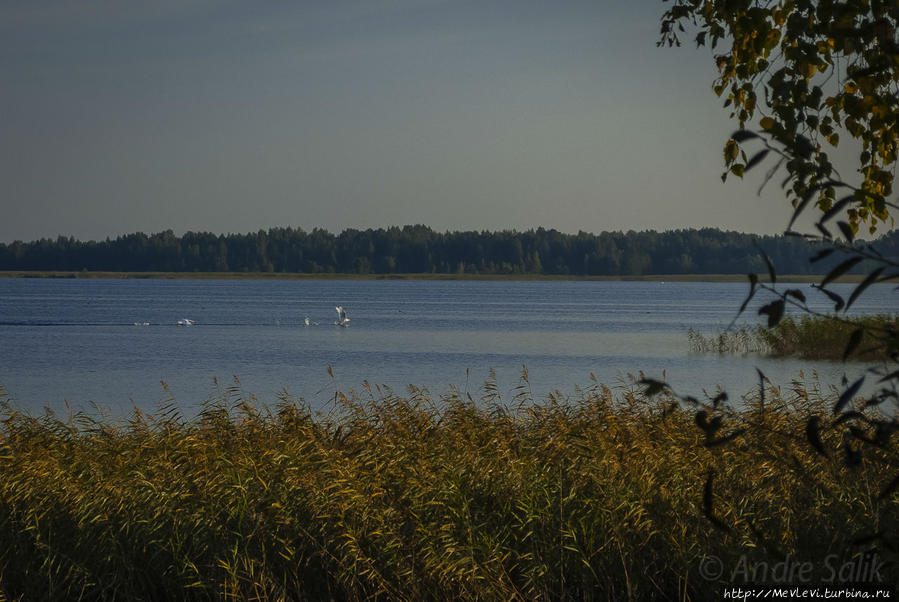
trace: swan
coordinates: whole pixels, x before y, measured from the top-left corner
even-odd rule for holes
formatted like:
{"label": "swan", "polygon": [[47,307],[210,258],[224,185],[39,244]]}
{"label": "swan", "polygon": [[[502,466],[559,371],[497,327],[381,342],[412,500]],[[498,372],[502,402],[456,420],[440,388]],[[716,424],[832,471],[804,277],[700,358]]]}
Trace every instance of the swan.
{"label": "swan", "polygon": [[348,318],[346,313],[342,306],[338,306],[335,308],[338,314],[338,321],[334,324],[342,327],[346,327],[351,319]]}

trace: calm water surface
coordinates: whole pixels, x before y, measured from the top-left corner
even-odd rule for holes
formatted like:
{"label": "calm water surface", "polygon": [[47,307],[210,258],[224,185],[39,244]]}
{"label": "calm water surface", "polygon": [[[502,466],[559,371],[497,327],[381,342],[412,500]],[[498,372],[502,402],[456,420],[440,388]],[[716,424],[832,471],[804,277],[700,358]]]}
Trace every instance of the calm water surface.
{"label": "calm water surface", "polygon": [[[150,410],[170,395],[187,411],[232,384],[236,375],[245,394],[255,394],[261,403],[274,402],[282,391],[321,407],[337,391],[361,390],[365,381],[404,392],[409,384],[426,387],[437,396],[455,387],[476,397],[493,368],[503,398],[510,400],[526,365],[532,390],[538,398],[556,389],[567,395],[592,384],[591,375],[614,388],[641,370],[649,376],[666,378],[680,393],[699,395],[720,385],[736,397],[757,386],[756,366],[776,383],[787,384],[803,370],[807,377],[817,370],[826,384],[861,373],[864,366],[763,358],[690,354],[686,333],[689,328],[710,334],[729,324],[748,289],[744,283],[397,281],[105,280],[0,279],[0,383],[17,405],[36,412],[46,406],[61,412],[66,401],[79,408],[91,401],[117,415],[136,405]],[[856,305],[859,313],[896,312],[899,306],[891,285],[875,286]],[[344,305],[351,319],[350,328],[334,327],[337,304]],[[827,300],[804,285],[797,285],[825,310]],[[175,325],[180,318],[193,318],[197,324],[187,328]],[[835,291],[848,294],[853,285],[834,286]],[[757,322],[751,307],[743,323]],[[304,326],[305,315],[319,325]]]}

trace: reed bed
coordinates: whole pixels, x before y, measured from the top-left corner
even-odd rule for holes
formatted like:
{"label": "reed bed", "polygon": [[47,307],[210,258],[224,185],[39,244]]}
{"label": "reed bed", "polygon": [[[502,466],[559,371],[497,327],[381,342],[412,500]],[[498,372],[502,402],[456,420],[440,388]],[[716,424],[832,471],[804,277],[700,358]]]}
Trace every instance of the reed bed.
{"label": "reed bed", "polygon": [[[830,410],[833,395],[799,383],[766,391],[764,412],[758,400],[747,399],[743,411],[715,409],[725,426],[759,418],[768,426],[709,448],[695,422],[695,411],[664,395],[648,398],[632,385],[613,390],[598,384],[569,396],[531,400],[525,376],[516,397],[507,405],[488,381],[479,400],[453,390],[439,398],[414,387],[402,395],[366,385],[359,394],[336,393],[329,413],[314,413],[303,401],[284,397],[268,409],[253,406],[234,387],[188,420],[169,404],[151,416],[138,411],[120,424],[85,414],[29,416],[3,404],[0,438],[0,600],[594,600],[721,599],[721,587],[735,584],[729,570],[716,578],[703,569],[703,559],[715,556],[726,568],[793,557],[822,566],[828,554],[848,558],[875,545],[852,546],[862,533],[897,533],[897,498],[877,496],[878,487],[896,476],[897,467],[886,453],[868,456],[852,470],[839,457],[816,454],[801,437],[808,415]],[[896,566],[889,562],[882,576],[895,586]],[[835,433],[823,433],[825,444],[839,446]]]}
{"label": "reed bed", "polygon": [[866,332],[855,351],[850,355],[851,359],[863,361],[886,361],[890,359],[890,354],[896,352],[895,346],[899,329],[899,316],[891,315],[879,315],[865,316],[842,320],[835,320],[814,316],[804,315],[799,319],[787,318],[771,329],[760,329],[759,335],[774,355],[824,359],[841,359],[846,349],[847,342],[855,330],[861,328]]}
{"label": "reed bed", "polygon": [[707,336],[690,328],[687,334],[691,352],[696,353],[743,354],[769,354],[772,350],[761,333],[762,327],[748,328],[743,328],[723,331],[716,334]]}
{"label": "reed bed", "polygon": [[787,317],[771,328],[759,326],[728,330],[714,335],[704,335],[692,329],[688,330],[688,339],[691,351],[698,353],[744,354],[752,353],[776,356],[788,356],[810,359],[839,360],[843,358],[847,344],[856,330],[863,329],[864,335],[847,359],[862,361],[889,361],[899,330],[899,316],[880,314],[849,319],[826,316],[804,315],[799,318]]}

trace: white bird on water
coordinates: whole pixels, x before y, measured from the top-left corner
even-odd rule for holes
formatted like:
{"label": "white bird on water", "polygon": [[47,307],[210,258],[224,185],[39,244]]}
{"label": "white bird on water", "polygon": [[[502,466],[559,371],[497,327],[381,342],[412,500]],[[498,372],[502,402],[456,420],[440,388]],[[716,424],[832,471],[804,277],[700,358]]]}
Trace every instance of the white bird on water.
{"label": "white bird on water", "polygon": [[346,327],[351,319],[348,318],[346,313],[342,306],[338,306],[335,308],[338,314],[338,321],[334,324],[342,327]]}
{"label": "white bird on water", "polygon": [[304,320],[305,327],[306,326],[318,325],[320,323],[311,321],[310,317],[306,316]]}
{"label": "white bird on water", "polygon": [[185,318],[177,320],[177,325],[180,326],[191,326],[195,324],[195,320],[186,318]]}

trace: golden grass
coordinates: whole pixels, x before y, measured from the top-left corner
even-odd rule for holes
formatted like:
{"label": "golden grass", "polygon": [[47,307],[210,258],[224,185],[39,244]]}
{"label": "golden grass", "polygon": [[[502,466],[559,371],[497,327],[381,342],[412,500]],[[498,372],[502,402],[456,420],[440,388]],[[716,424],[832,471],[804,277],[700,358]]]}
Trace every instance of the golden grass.
{"label": "golden grass", "polygon": [[[250,406],[233,387],[189,421],[168,405],[151,417],[138,412],[120,425],[79,413],[61,420],[49,413],[35,418],[4,405],[0,445],[0,598],[29,600],[110,599],[396,600],[717,599],[730,578],[707,580],[699,568],[707,554],[734,568],[743,554],[753,561],[774,561],[784,555],[820,564],[831,553],[844,558],[862,550],[850,544],[860,533],[897,533],[897,497],[877,494],[899,469],[886,451],[868,452],[860,467],[849,470],[836,452],[824,458],[808,447],[803,434],[809,414],[829,412],[833,399],[801,384],[767,391],[764,413],[755,399],[742,412],[707,409],[724,420],[722,432],[747,421],[756,427],[727,444],[707,447],[694,421],[696,409],[645,397],[634,388],[613,390],[597,384],[571,398],[530,399],[525,376],[512,406],[503,406],[490,382],[479,401],[452,391],[439,399],[414,387],[404,396],[369,386],[359,395],[336,394],[330,414],[314,414],[302,401],[285,398],[269,410]],[[842,444],[835,430],[823,434],[824,444],[837,451]],[[716,528],[705,515],[714,515],[729,531]],[[895,585],[896,570],[891,564],[887,578]]]}

